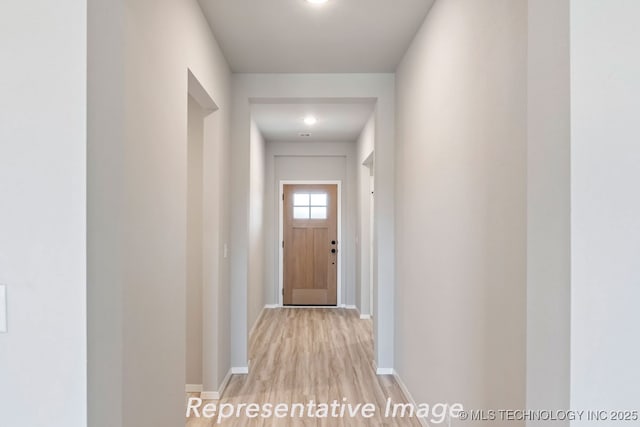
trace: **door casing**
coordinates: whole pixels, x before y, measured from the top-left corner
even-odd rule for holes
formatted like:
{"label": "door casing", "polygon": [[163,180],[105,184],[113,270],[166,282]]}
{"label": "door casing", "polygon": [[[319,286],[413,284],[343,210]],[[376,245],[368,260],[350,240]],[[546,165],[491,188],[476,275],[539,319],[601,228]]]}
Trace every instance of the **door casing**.
{"label": "door casing", "polygon": [[331,306],[323,306],[320,308],[338,308],[343,307],[342,300],[342,261],[344,250],[344,243],[342,231],[342,180],[281,180],[279,183],[279,191],[278,195],[279,201],[279,238],[278,242],[279,264],[279,278],[278,301],[278,306],[284,307],[284,297],[283,293],[284,285],[284,251],[282,245],[284,238],[284,205],[283,201],[284,185],[298,185],[311,184],[322,185],[326,184],[337,185],[337,228],[339,256],[337,258],[337,304],[335,307]]}

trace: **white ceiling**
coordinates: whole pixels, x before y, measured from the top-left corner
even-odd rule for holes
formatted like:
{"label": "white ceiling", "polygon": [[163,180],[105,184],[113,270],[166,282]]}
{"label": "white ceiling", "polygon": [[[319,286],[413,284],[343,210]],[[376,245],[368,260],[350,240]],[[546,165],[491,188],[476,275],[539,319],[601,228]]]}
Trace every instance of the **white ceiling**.
{"label": "white ceiling", "polygon": [[434,0],[329,0],[325,5],[315,6],[304,0],[198,0],[233,71],[238,72],[393,72],[425,18]]}
{"label": "white ceiling", "polygon": [[[347,142],[356,141],[374,109],[374,102],[363,102],[353,103],[309,103],[253,104],[252,109],[252,116],[266,141],[305,141],[328,142]],[[309,126],[304,123],[304,118],[309,115],[313,115],[318,121],[315,125]],[[311,137],[300,137],[301,132],[311,133]]]}

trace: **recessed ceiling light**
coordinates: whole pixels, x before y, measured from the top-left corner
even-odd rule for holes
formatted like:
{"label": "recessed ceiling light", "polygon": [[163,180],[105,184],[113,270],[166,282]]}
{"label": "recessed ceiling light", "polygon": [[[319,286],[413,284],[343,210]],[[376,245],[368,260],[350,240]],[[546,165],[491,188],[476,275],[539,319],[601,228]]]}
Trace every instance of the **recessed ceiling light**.
{"label": "recessed ceiling light", "polygon": [[329,0],[307,0],[308,3],[315,4],[317,5],[326,3]]}
{"label": "recessed ceiling light", "polygon": [[313,116],[307,116],[306,118],[305,116],[304,123],[307,125],[311,126],[317,123],[317,119]]}

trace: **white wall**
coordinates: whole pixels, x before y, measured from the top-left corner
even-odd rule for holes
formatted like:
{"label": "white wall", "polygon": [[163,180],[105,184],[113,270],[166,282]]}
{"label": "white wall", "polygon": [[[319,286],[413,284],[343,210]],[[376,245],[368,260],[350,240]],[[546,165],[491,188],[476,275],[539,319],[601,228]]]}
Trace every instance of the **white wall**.
{"label": "white wall", "polygon": [[0,283],[7,284],[8,302],[8,334],[0,334],[0,425],[8,427],[82,426],[86,425],[86,255],[86,62],[86,2],[65,0],[60,2],[8,0],[0,3],[0,50],[3,60],[0,76],[0,220]]}
{"label": "white wall", "polygon": [[[528,172],[527,209],[527,408],[532,409],[569,409],[570,359],[570,123],[569,38],[569,0],[538,0],[528,2],[528,135],[527,168]],[[526,425],[567,426],[569,421],[531,421]]]}
{"label": "white wall", "polygon": [[357,175],[357,214],[356,275],[356,302],[361,314],[372,314],[371,299],[371,241],[372,237],[371,232],[371,190],[371,168],[363,164],[374,151],[375,143],[375,114],[372,114],[359,136],[356,146],[356,162],[355,166]]}
{"label": "white wall", "polygon": [[249,327],[247,323],[247,274],[246,269],[249,250],[247,225],[249,220],[249,200],[250,132],[251,104],[259,102],[267,103],[298,98],[313,100],[332,98],[377,100],[376,119],[376,153],[380,161],[376,170],[377,194],[376,217],[380,219],[376,226],[377,239],[379,244],[378,262],[374,280],[377,284],[375,299],[377,318],[373,320],[376,337],[376,358],[379,368],[393,367],[394,253],[394,145],[394,74],[235,74],[233,78],[232,151],[232,194],[231,207],[234,220],[232,227],[231,269],[232,291],[231,297],[232,315],[232,364],[238,367],[247,366],[247,338]]}
{"label": "white wall", "polygon": [[[640,130],[638,126],[638,101],[640,97],[640,28],[636,19],[640,14],[640,3],[632,0],[615,0],[604,3],[591,0],[571,1],[571,262],[572,287],[571,302],[571,404],[573,408],[637,410],[640,393],[640,345],[637,340],[639,323],[640,277],[638,258],[640,251],[640,201],[637,196],[640,179]],[[587,422],[576,422],[571,425],[587,425]]]}
{"label": "white wall", "polygon": [[124,56],[122,50],[124,35],[124,1],[117,0],[112,2],[88,1],[88,89],[87,104],[88,108],[87,151],[87,219],[88,223],[87,244],[88,370],[88,422],[91,427],[121,426],[123,417],[123,308],[123,257],[114,255],[123,252],[122,230],[123,214],[117,207],[123,206],[124,174],[115,172],[124,169],[124,144],[116,142],[124,140]]}
{"label": "white wall", "polygon": [[265,267],[264,254],[265,242],[264,219],[266,159],[265,155],[266,149],[264,139],[255,122],[251,119],[250,150],[250,171],[249,230],[249,256],[247,268],[248,269],[247,312],[248,317],[247,322],[250,327],[254,325],[265,304]]}
{"label": "white wall", "polygon": [[[526,262],[526,174],[527,2],[523,0],[489,0],[478,2],[463,0],[437,1],[397,71],[396,258],[396,368],[417,401],[460,402],[471,408],[522,408],[525,404]],[[380,181],[376,175],[376,201]],[[376,160],[381,159],[376,148]]]}
{"label": "white wall", "polygon": [[202,384],[203,322],[202,302],[203,288],[203,184],[204,112],[202,108],[193,97],[189,95],[188,102],[187,193],[187,236],[186,259],[187,263],[186,296],[186,313],[187,317],[186,332],[186,384]]}
{"label": "white wall", "polygon": [[341,199],[342,215],[342,239],[340,243],[342,293],[340,297],[341,305],[355,305],[355,236],[356,206],[353,195],[355,191],[355,144],[350,142],[268,142],[267,147],[267,175],[265,199],[265,292],[266,304],[279,304],[279,278],[280,270],[279,259],[280,245],[279,238],[280,180],[337,180],[342,182],[342,195]]}
{"label": "white wall", "polygon": [[[122,119],[95,120],[90,127],[89,192],[95,198],[89,202],[89,276],[99,279],[90,285],[89,311],[92,315],[89,337],[105,337],[106,343],[91,339],[88,352],[93,355],[89,370],[90,381],[95,380],[89,402],[89,421],[92,426],[173,426],[183,424],[186,351],[187,141],[188,69],[220,108],[204,121],[204,235],[203,240],[205,321],[203,382],[206,388],[216,389],[229,368],[228,282],[224,279],[228,267],[220,249],[228,237],[222,230],[228,229],[226,177],[228,170],[230,72],[196,1],[143,1],[110,4],[109,8],[92,1],[90,19],[98,23],[90,28],[90,48],[95,66],[90,68],[89,114],[96,117],[109,117],[125,108]],[[115,59],[114,73],[101,72],[99,63],[109,65]],[[120,351],[114,358],[102,356],[103,350],[109,356],[111,344]],[[109,104],[102,96],[107,89],[115,99]],[[109,376],[102,374],[103,370],[114,372]]]}

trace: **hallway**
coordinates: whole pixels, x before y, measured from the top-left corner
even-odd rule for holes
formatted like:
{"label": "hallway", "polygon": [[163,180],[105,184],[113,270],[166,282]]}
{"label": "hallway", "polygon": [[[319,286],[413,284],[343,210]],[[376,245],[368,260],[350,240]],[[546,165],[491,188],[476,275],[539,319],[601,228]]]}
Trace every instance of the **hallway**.
{"label": "hallway", "polygon": [[[252,336],[250,344],[250,375],[233,375],[219,403],[306,403],[312,400],[318,403],[328,403],[346,398],[348,403],[374,403],[378,409],[375,417],[368,419],[277,419],[230,419],[221,425],[257,426],[420,426],[416,419],[383,419],[381,413],[388,397],[395,403],[407,402],[393,376],[377,376],[373,364],[373,349],[372,320],[360,320],[356,311],[347,309],[308,309],[278,308],[265,310]],[[193,417],[187,421],[187,427],[206,427],[217,425],[216,420],[198,419]]]}
{"label": "hallway", "polygon": [[[633,422],[603,422],[605,427],[640,423],[640,309],[640,196],[640,125],[640,1],[628,0],[99,0],[8,0],[0,2],[0,327],[0,427],[213,427],[218,420],[185,416],[190,398],[212,406],[226,403],[248,419],[226,419],[221,425],[369,426],[398,425],[530,427],[547,412],[562,413],[546,427],[594,427],[590,421],[570,419],[580,412],[627,411]],[[419,407],[419,420],[385,417],[388,401]],[[332,403],[364,418],[364,405],[375,408],[370,420],[321,414]],[[284,418],[263,419],[265,406],[288,405]],[[506,419],[503,412],[534,414],[528,419]],[[439,423],[432,420],[436,407],[448,414]]]}

